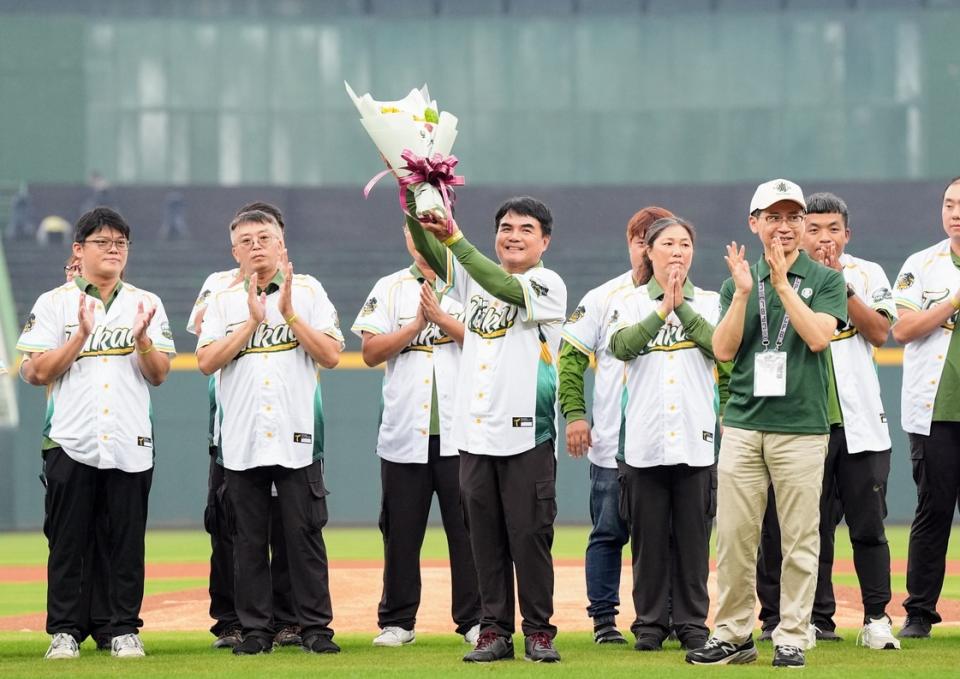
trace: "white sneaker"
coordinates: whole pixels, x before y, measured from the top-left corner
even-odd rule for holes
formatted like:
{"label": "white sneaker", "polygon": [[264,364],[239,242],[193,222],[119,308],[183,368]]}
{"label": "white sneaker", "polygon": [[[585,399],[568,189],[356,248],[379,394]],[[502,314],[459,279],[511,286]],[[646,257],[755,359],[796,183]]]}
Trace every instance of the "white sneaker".
{"label": "white sneaker", "polygon": [[137,634],[127,634],[113,637],[111,644],[111,655],[115,657],[145,657],[145,651],[142,642]]}
{"label": "white sneaker", "polygon": [[382,629],[381,633],[372,642],[374,646],[391,647],[396,647],[415,642],[416,636],[414,630],[407,631],[399,627],[388,626]]}
{"label": "white sneaker", "polygon": [[80,656],[78,645],[73,636],[67,633],[58,633],[53,636],[49,647],[44,657],[46,659],[62,659],[77,658]]}
{"label": "white sneaker", "polygon": [[857,643],[871,649],[882,650],[898,650],[901,648],[900,641],[893,635],[890,618],[885,615],[875,619],[869,619],[862,629],[858,637]]}
{"label": "white sneaker", "polygon": [[464,642],[471,645],[475,647],[479,639],[480,633],[481,628],[479,622],[463,634]]}

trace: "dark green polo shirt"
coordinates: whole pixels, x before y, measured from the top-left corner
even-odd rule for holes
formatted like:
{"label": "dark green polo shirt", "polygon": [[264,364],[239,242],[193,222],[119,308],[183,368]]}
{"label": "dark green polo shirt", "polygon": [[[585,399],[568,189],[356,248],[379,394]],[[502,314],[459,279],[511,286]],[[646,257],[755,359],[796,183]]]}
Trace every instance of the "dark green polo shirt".
{"label": "dark green polo shirt", "polygon": [[[724,425],[750,430],[781,433],[818,434],[829,432],[828,403],[829,373],[827,352],[813,353],[792,326],[788,326],[781,349],[787,353],[787,376],[786,395],[782,397],[754,397],[754,355],[762,351],[757,280],[765,280],[770,346],[772,351],[784,316],[784,307],[769,278],[770,272],[767,263],[762,259],[751,267],[753,289],[747,302],[742,343],[734,361],[729,384],[730,395],[724,410]],[[846,287],[841,273],[814,262],[802,250],[788,272],[788,279],[792,285],[797,276],[801,279],[797,295],[814,311],[829,314],[845,324],[847,317]],[[721,315],[725,314],[732,300],[735,289],[733,279],[727,279],[721,289]]]}

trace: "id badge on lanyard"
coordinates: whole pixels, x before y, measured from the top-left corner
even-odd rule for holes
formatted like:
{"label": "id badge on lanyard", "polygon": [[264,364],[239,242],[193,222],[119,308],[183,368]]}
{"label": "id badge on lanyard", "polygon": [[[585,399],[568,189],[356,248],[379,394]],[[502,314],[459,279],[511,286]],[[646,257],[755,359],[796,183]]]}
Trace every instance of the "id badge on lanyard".
{"label": "id badge on lanyard", "polygon": [[[773,350],[770,347],[764,283],[762,279],[758,283],[758,299],[760,310],[761,336],[763,351],[755,354],[754,361],[754,397],[781,397],[786,395],[787,360],[787,353],[780,350],[789,322],[789,315],[785,313]],[[796,277],[793,287],[794,291],[798,290],[800,283],[800,277]]]}

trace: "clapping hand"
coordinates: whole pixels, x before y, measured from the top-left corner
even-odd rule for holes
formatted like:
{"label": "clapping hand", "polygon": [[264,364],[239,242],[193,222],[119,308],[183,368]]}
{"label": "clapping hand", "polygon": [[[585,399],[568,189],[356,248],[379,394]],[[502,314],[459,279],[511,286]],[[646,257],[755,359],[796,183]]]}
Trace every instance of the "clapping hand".
{"label": "clapping hand", "polygon": [[156,306],[152,306],[146,311],[142,300],[138,303],[137,312],[133,324],[132,333],[135,340],[140,340],[144,339],[147,330],[156,312]]}
{"label": "clapping hand", "polygon": [[753,284],[749,263],[747,262],[745,254],[745,246],[738,246],[737,242],[733,241],[727,247],[727,253],[724,257],[738,293],[747,294],[752,290]]}
{"label": "clapping hand", "polygon": [[257,294],[258,286],[258,276],[256,272],[252,272],[248,284],[248,308],[251,320],[257,325],[264,321],[266,313],[266,292]]}
{"label": "clapping hand", "polygon": [[78,313],[78,327],[79,331],[84,337],[88,337],[93,331],[95,324],[95,312],[96,304],[93,300],[87,306],[86,301],[86,295],[81,292]]}

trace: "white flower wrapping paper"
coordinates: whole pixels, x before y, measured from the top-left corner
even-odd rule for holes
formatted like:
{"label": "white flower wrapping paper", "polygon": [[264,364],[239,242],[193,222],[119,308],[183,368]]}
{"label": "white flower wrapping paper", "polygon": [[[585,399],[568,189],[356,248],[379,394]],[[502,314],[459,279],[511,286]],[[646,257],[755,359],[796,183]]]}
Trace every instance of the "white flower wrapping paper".
{"label": "white flower wrapping paper", "polygon": [[[401,156],[406,150],[421,158],[430,158],[438,154],[444,158],[450,155],[457,133],[457,117],[445,111],[438,113],[437,103],[430,98],[426,83],[421,89],[413,89],[404,99],[397,101],[375,101],[369,93],[359,97],[345,80],[346,90],[361,116],[361,123],[379,151],[399,179],[408,175],[411,171],[404,169],[408,161]],[[443,219],[447,216],[443,196],[438,188],[426,182],[411,185],[416,201],[416,216],[423,217],[432,214]]]}

